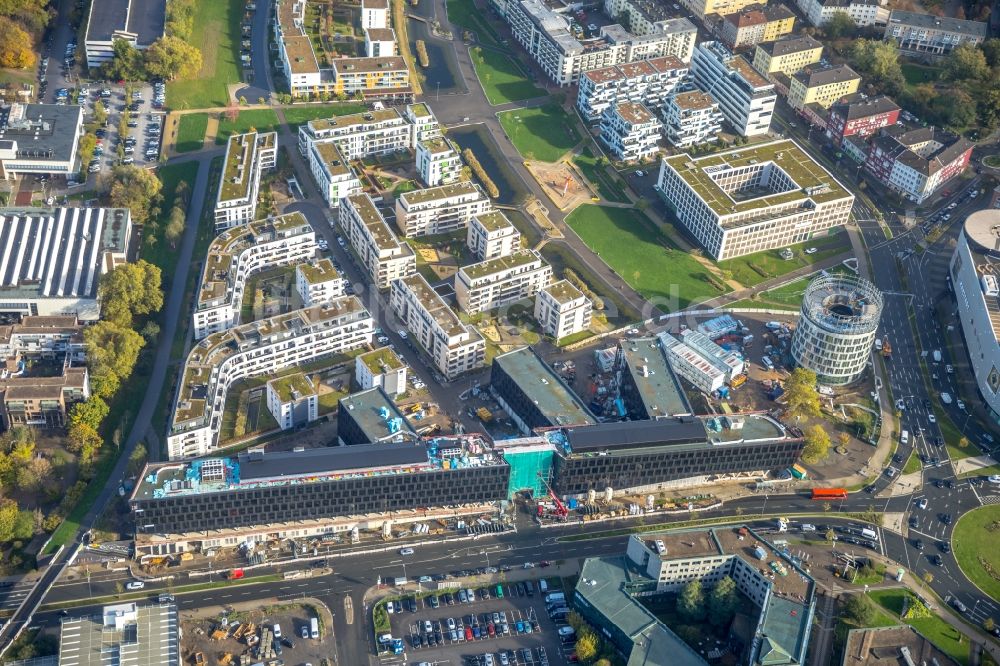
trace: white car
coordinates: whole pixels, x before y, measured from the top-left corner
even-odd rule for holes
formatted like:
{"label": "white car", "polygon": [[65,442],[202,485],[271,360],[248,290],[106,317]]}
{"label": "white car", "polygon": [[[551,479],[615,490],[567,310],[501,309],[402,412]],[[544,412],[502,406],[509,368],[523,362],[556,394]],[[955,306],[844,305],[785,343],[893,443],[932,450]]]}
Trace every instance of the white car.
{"label": "white car", "polygon": [[388,337],[383,335],[380,335],[376,338],[379,343],[384,344],[388,343],[389,342],[389,338]]}
{"label": "white car", "polygon": [[992,484],[996,484],[1000,485],[1000,475],[991,475],[988,477],[988,481]]}
{"label": "white car", "polygon": [[396,332],[399,336],[399,337],[405,340],[408,338],[407,331],[401,329]]}
{"label": "white car", "polygon": [[902,399],[897,399],[896,403],[895,404],[896,409],[900,411],[904,411],[906,409],[906,405]]}
{"label": "white car", "polygon": [[966,407],[964,401],[960,400],[956,400],[956,404],[959,410],[965,411]]}
{"label": "white car", "polygon": [[805,249],[805,254],[810,255],[814,254],[818,252],[818,248],[814,247],[810,247]]}
{"label": "white car", "polygon": [[273,634],[274,638],[280,639],[282,636],[280,624],[276,623],[273,626]]}
{"label": "white car", "polygon": [[399,554],[405,556],[414,554],[414,549],[410,548],[404,548],[399,551]]}
{"label": "white car", "polygon": [[954,369],[952,365],[946,365],[946,371],[948,374],[952,374],[954,373]]}
{"label": "white car", "polygon": [[921,498],[917,503],[917,507],[922,510],[926,509],[928,504],[928,502],[926,498]]}
{"label": "white car", "polygon": [[952,398],[948,392],[940,392],[940,398],[943,403],[947,405],[952,403]]}
{"label": "white car", "polygon": [[145,588],[145,583],[141,581],[132,581],[126,584],[126,590],[139,590]]}
{"label": "white car", "polygon": [[929,414],[928,415],[928,421],[933,424],[937,422],[936,415],[932,413],[931,413]]}
{"label": "white car", "polygon": [[634,173],[635,176],[639,177],[643,177],[647,174],[642,170],[636,170]]}

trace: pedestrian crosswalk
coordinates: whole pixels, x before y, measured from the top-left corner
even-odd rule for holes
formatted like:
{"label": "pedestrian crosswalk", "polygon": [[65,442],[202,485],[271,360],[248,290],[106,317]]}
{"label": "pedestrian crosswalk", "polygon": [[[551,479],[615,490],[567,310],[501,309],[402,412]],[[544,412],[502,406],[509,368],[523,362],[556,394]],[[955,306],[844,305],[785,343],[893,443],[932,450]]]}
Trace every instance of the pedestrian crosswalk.
{"label": "pedestrian crosswalk", "polygon": [[995,505],[1000,504],[1000,495],[984,495],[979,497],[983,505]]}

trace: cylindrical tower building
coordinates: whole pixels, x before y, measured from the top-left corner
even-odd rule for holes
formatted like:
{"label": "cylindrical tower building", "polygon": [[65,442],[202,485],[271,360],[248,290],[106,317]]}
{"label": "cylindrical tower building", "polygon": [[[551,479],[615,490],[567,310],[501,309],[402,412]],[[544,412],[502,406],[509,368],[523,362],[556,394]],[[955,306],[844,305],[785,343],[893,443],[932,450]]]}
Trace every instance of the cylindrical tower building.
{"label": "cylindrical tower building", "polygon": [[816,373],[819,382],[830,385],[849,384],[861,375],[872,351],[883,304],[881,292],[869,281],[851,274],[821,276],[813,280],[805,290],[799,323],[792,337],[791,353],[797,364]]}

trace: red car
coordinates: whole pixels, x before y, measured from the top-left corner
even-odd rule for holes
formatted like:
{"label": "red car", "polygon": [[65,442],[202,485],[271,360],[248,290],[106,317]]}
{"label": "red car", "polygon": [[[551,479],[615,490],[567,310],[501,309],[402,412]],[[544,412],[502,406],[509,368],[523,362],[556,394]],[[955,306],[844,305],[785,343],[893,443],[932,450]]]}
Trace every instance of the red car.
{"label": "red car", "polygon": [[472,627],[468,626],[465,626],[464,631],[465,629],[465,637],[467,641],[472,641],[474,637],[473,636],[473,632]]}
{"label": "red car", "polygon": [[549,566],[551,562],[547,561],[541,561],[539,564],[540,567],[544,568]]}
{"label": "red car", "polygon": [[487,626],[487,630],[490,637],[496,636],[495,635],[495,626],[491,621]]}

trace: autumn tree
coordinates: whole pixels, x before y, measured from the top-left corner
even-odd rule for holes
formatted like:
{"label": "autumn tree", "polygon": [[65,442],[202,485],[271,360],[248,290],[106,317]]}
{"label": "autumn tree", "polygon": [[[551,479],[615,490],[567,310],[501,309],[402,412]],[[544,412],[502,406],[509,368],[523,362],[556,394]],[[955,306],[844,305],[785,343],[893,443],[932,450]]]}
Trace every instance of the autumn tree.
{"label": "autumn tree", "polygon": [[876,617],[876,610],[874,602],[865,594],[852,594],[847,597],[844,603],[843,610],[845,616],[853,622],[856,626],[863,627],[870,626]]}
{"label": "autumn tree", "polygon": [[112,59],[104,65],[104,76],[111,80],[137,80],[144,77],[142,52],[126,40],[122,39],[115,39],[112,46],[113,52]]}
{"label": "autumn tree", "polygon": [[102,100],[96,100],[94,107],[94,122],[99,125],[103,126],[106,121],[108,116],[107,109]]}
{"label": "autumn tree", "polygon": [[166,227],[164,230],[164,238],[174,246],[184,233],[186,214],[182,207],[174,206],[171,210]]}
{"label": "autumn tree", "polygon": [[86,424],[95,430],[99,428],[109,412],[109,408],[106,402],[99,396],[94,395],[85,401],[75,404],[71,409],[69,413],[69,422]]}
{"label": "autumn tree", "polygon": [[195,6],[195,0],[171,0],[167,3],[166,10],[166,19],[165,30],[167,35],[185,40],[190,39],[193,29]]}
{"label": "autumn tree", "polygon": [[19,490],[31,493],[37,492],[45,486],[52,477],[52,464],[47,458],[41,457],[33,457],[30,461],[15,468],[15,484]]}
{"label": "autumn tree", "polygon": [[796,418],[818,417],[821,413],[819,396],[816,386],[816,372],[801,367],[794,370],[784,383],[784,397],[789,416]]}
{"label": "autumn tree", "polygon": [[123,380],[130,376],[136,364],[139,352],[145,343],[141,335],[132,330],[120,327],[109,321],[100,321],[84,329],[84,340],[87,346],[87,363],[90,371],[93,393],[105,399],[115,393]]}
{"label": "autumn tree", "polygon": [[140,260],[134,263],[121,264],[100,278],[98,289],[102,310],[102,318],[123,328],[130,327],[134,316],[139,316],[156,312],[163,306],[162,275],[159,267],[144,260]]}
{"label": "autumn tree", "polygon": [[588,629],[579,635],[575,647],[575,651],[579,660],[583,663],[588,663],[597,657],[599,645],[599,640],[596,634]]}
{"label": "autumn tree", "polygon": [[866,81],[879,91],[888,95],[896,95],[905,87],[905,80],[898,59],[897,44],[893,41],[861,39],[854,42],[851,47],[850,56],[855,69],[864,76]]}
{"label": "autumn tree", "polygon": [[31,67],[36,63],[36,57],[32,47],[32,39],[31,35],[14,22],[0,19],[0,67],[15,69],[23,69]]}
{"label": "autumn tree", "polygon": [[202,66],[202,53],[198,48],[189,44],[179,37],[167,35],[160,38],[148,47],[144,55],[146,71],[149,75],[167,80],[192,78],[198,74]]}
{"label": "autumn tree", "polygon": [[80,167],[81,171],[85,171],[94,155],[97,143],[96,136],[90,133],[85,133],[80,139],[78,143],[78,152],[80,160]]}
{"label": "autumn tree", "polygon": [[831,443],[829,435],[823,427],[819,424],[815,424],[806,429],[805,434],[805,445],[801,457],[807,463],[814,464],[822,461],[829,455],[830,443]]}
{"label": "autumn tree", "polygon": [[19,513],[17,502],[9,498],[0,498],[0,543],[10,542],[14,537]]}
{"label": "autumn tree", "polygon": [[153,172],[133,165],[124,165],[115,168],[112,173],[113,181],[110,194],[112,207],[130,208],[132,221],[135,225],[142,225],[155,216],[161,197],[161,182]]}
{"label": "autumn tree", "polygon": [[947,80],[956,81],[984,79],[990,70],[984,51],[976,46],[965,42],[954,48],[945,61],[942,76]]}

